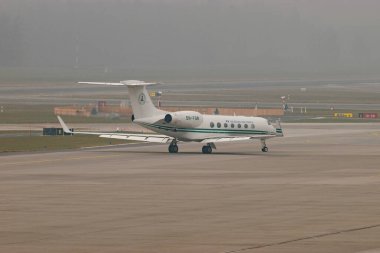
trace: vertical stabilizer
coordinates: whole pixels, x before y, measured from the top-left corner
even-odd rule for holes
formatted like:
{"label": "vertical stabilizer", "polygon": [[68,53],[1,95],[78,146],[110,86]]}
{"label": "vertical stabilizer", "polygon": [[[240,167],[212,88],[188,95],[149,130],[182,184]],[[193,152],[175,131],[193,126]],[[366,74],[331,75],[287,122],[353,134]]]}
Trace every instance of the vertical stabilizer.
{"label": "vertical stabilizer", "polygon": [[146,83],[141,81],[129,80],[127,81],[122,81],[121,83],[127,86],[130,100],[135,119],[150,117],[159,115],[160,114],[164,114],[165,112],[156,108],[153,103],[147,91],[146,86],[156,84],[154,83]]}

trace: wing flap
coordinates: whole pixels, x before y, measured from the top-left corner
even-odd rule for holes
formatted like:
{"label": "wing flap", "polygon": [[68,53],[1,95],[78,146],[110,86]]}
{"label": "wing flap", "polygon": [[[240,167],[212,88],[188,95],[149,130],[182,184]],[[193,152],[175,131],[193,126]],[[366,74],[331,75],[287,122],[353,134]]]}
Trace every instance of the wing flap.
{"label": "wing flap", "polygon": [[124,86],[126,85],[122,83],[118,83],[104,82],[78,82],[78,84],[86,84],[99,85],[103,85],[118,86]]}
{"label": "wing flap", "polygon": [[164,143],[172,142],[173,138],[168,136],[162,135],[153,135],[133,134],[102,134],[98,137],[107,138],[120,139],[127,140],[140,141],[145,142]]}

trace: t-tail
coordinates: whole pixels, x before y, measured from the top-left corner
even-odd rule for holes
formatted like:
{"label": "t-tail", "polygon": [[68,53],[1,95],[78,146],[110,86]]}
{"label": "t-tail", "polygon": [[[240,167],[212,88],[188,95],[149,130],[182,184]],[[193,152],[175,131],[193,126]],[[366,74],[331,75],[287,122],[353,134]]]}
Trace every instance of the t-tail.
{"label": "t-tail", "polygon": [[129,95],[130,100],[135,119],[145,118],[150,117],[156,116],[161,114],[165,114],[165,112],[155,107],[147,91],[146,86],[156,84],[154,83],[145,83],[147,82],[128,80],[130,81],[122,81],[121,83],[126,85],[128,89]]}
{"label": "t-tail", "polygon": [[150,85],[154,85],[158,83],[150,83],[142,81],[136,80],[129,80],[125,81],[121,81],[120,83],[114,83],[92,82],[78,82],[84,84],[97,84],[106,85],[123,86],[127,86],[131,103],[133,114],[134,119],[138,119],[151,117],[156,116],[162,114],[163,116],[166,112],[158,109],[154,105],[147,91],[146,86]]}

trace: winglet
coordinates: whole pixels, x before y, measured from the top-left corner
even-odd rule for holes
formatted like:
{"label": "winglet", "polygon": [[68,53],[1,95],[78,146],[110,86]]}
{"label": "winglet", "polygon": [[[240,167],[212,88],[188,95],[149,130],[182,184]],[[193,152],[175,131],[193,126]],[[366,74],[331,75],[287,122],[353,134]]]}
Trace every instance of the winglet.
{"label": "winglet", "polygon": [[74,132],[70,131],[70,130],[60,116],[57,116],[58,119],[62,127],[64,132],[67,133],[73,134],[72,133]]}
{"label": "winglet", "polygon": [[281,124],[281,122],[280,117],[276,122],[276,136],[281,137],[285,136],[284,135],[283,130]]}

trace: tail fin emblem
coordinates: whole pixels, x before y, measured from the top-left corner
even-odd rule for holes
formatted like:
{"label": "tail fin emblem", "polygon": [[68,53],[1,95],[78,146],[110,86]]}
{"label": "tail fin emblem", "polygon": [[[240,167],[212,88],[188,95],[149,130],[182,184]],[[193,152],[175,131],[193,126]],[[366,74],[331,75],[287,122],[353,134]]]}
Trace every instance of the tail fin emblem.
{"label": "tail fin emblem", "polygon": [[141,93],[140,94],[138,98],[138,100],[141,105],[145,104],[145,94]]}

